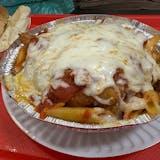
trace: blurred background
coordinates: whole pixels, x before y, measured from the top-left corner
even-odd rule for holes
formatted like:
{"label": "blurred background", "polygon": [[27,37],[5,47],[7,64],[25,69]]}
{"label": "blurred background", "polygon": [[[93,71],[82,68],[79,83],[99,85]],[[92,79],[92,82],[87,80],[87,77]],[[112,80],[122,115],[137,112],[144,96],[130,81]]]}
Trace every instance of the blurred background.
{"label": "blurred background", "polygon": [[156,14],[160,13],[160,0],[75,0],[75,12],[82,13],[100,13],[117,14]]}
{"label": "blurred background", "polygon": [[86,13],[95,13],[116,14],[159,14],[160,12],[160,0],[0,0],[0,4],[8,9],[10,14],[12,14],[16,9],[19,5],[27,5],[32,9],[32,13],[35,14],[50,14],[71,13],[79,14]]}

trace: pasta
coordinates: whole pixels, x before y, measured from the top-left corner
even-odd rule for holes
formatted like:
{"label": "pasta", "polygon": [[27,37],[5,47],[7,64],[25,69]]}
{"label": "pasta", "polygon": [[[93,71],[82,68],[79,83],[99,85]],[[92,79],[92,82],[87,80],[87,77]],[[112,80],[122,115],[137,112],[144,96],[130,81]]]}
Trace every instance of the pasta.
{"label": "pasta", "polygon": [[102,121],[102,120],[99,116],[99,114],[104,113],[104,111],[105,110],[101,109],[96,110],[96,108],[89,108],[85,107],[81,108],[76,107],[70,108],[72,107],[51,107],[53,108],[48,107],[47,109],[47,106],[44,110],[44,112],[46,115],[51,116],[62,119],[70,121],[78,122],[83,123],[101,123]]}
{"label": "pasta", "polygon": [[159,65],[160,62],[160,56],[159,52],[156,47],[156,44],[157,46],[159,39],[160,41],[160,35],[156,35],[154,36],[146,42],[145,47],[147,50],[152,56],[156,61]]}
{"label": "pasta", "polygon": [[7,88],[14,91],[14,98],[18,101],[24,101],[30,103],[40,115],[40,118],[44,119],[48,116],[54,117],[65,120],[74,122],[100,124],[110,122],[135,118],[142,114],[146,113],[153,117],[160,114],[160,63],[159,51],[156,49],[156,45],[160,39],[160,35],[153,35],[152,39],[147,39],[143,34],[132,29],[127,29],[124,25],[117,23],[106,24],[100,23],[91,24],[76,23],[72,24],[59,24],[53,29],[42,32],[36,36],[26,33],[21,34],[20,38],[22,45],[16,58],[13,70],[13,75],[6,76]]}

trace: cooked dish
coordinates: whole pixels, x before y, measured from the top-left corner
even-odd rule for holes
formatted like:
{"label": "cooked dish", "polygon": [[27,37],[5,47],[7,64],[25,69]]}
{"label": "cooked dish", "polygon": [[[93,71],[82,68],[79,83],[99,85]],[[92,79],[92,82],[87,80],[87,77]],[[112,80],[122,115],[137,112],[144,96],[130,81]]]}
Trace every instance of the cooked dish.
{"label": "cooked dish", "polygon": [[152,117],[160,113],[160,99],[159,95],[160,89],[160,55],[157,50],[156,45],[160,38],[160,35],[155,35],[149,39],[142,33],[127,25],[119,23],[118,22],[105,24],[101,22],[88,24],[82,23],[58,24],[52,29],[46,30],[38,35],[32,35],[28,33],[20,34],[21,46],[12,71],[12,75],[5,76],[5,80],[7,85],[7,89],[11,91],[17,102],[22,102],[30,103],[40,115],[43,119],[47,116],[55,117],[64,120],[85,123],[101,124],[114,121],[134,118],[142,114],[147,113]]}

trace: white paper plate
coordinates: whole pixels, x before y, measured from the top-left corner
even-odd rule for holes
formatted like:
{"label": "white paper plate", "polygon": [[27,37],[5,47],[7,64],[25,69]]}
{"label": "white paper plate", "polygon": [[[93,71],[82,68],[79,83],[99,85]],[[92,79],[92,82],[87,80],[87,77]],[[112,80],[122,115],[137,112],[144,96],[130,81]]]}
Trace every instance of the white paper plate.
{"label": "white paper plate", "polygon": [[131,128],[123,128],[118,131],[110,131],[103,133],[84,133],[75,131],[68,128],[62,128],[56,127],[50,123],[40,121],[30,116],[21,109],[16,107],[16,105],[13,101],[6,93],[2,87],[2,93],[5,105],[10,115],[13,120],[18,126],[24,132],[31,138],[37,142],[53,150],[57,151],[71,155],[83,157],[110,157],[122,155],[142,150],[160,142],[160,119],[151,122],[147,124],[143,124],[143,125]]}

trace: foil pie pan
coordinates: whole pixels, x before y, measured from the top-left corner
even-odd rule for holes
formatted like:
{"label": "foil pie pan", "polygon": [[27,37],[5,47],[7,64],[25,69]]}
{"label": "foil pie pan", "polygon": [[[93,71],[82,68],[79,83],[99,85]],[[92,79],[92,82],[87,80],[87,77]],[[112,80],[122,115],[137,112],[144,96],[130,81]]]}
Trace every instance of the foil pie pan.
{"label": "foil pie pan", "polygon": [[[136,20],[132,20],[125,18],[124,18],[117,16],[106,15],[96,14],[93,14],[89,15],[81,15],[64,18],[49,22],[36,27],[29,31],[29,32],[33,34],[37,34],[41,32],[45,29],[47,28],[48,30],[55,27],[57,24],[70,23],[108,23],[115,22],[115,21],[127,27],[132,28],[138,32],[142,32],[147,38],[149,38],[154,34],[160,34],[160,32],[151,27]],[[95,131],[97,132],[111,130],[115,130],[130,126],[135,126],[139,124],[143,124],[155,119],[159,116],[153,118],[146,114],[141,115],[134,119],[126,120],[122,120],[115,122],[97,125],[93,124],[83,124],[75,122],[71,122],[59,119],[53,117],[49,117],[49,116],[44,119],[43,120],[39,118],[39,113],[37,113],[31,105],[21,102],[17,103],[17,107],[21,108],[31,116],[42,121],[51,123],[54,125],[62,127],[67,127],[81,131],[90,132]],[[5,87],[6,82],[5,81],[5,76],[11,74],[11,71],[17,55],[20,47],[20,41],[18,38],[10,47],[9,49],[4,52],[0,62],[0,73],[2,81],[2,85]],[[7,91],[8,95],[14,100],[13,96],[12,91]]]}

